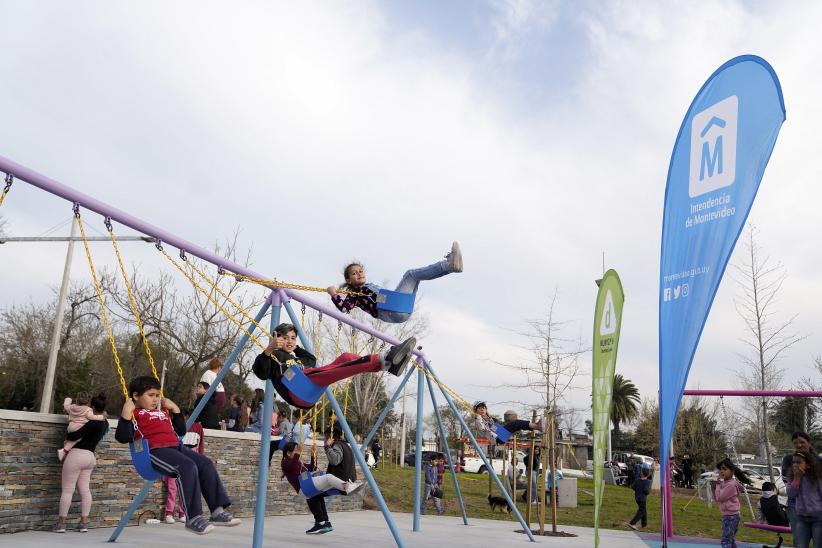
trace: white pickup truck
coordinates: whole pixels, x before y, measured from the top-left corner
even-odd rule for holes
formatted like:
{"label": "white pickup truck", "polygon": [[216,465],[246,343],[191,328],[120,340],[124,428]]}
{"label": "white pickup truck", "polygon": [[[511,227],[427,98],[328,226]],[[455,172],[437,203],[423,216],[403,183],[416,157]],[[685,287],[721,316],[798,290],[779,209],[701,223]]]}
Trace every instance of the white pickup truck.
{"label": "white pickup truck", "polygon": [[[471,457],[465,456],[462,471],[469,473],[487,473],[487,469],[481,458],[477,457]],[[499,450],[497,457],[493,459],[492,464],[494,470],[497,475],[503,474],[503,467],[502,452]],[[517,451],[517,468],[525,473],[525,453],[521,451]],[[512,456],[510,450],[506,458],[510,464]]]}

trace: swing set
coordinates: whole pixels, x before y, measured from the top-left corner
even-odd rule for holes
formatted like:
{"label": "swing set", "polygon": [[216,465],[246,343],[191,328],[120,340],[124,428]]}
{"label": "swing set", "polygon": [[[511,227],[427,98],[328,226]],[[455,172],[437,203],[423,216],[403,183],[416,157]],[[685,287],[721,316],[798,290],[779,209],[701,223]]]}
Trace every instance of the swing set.
{"label": "swing set", "polygon": [[[81,228],[80,210],[86,210],[99,214],[105,219],[123,277],[127,278],[111,224],[116,222],[154,239],[158,250],[201,293],[243,333],[215,379],[189,417],[186,427],[190,428],[249,340],[264,350],[264,345],[253,335],[256,328],[266,335],[271,335],[260,323],[270,310],[271,331],[279,324],[281,311],[285,310],[297,330],[302,347],[311,353],[312,345],[291,303],[292,299],[388,344],[400,344],[398,340],[354,319],[332,307],[304,296],[299,291],[325,291],[325,289],[286,284],[264,277],[253,271],[98,200],[4,157],[0,156],[0,171],[6,172],[5,186],[0,194],[0,206],[4,202],[16,178],[70,202]],[[361,445],[357,444],[332,387],[320,388],[296,372],[288,379],[297,397],[316,403],[324,394],[326,402],[312,409],[314,422],[321,409],[329,405],[347,440],[398,547],[405,546],[390,511],[366,462],[363,453],[413,374],[417,373],[417,423],[413,531],[420,531],[423,407],[426,381],[438,420],[438,425],[449,455],[433,387],[435,382],[449,406],[462,425],[487,468],[491,468],[479,445],[459,412],[452,396],[457,394],[442,384],[425,355],[418,350],[410,368]],[[192,261],[188,260],[189,254],[217,267],[218,275],[229,273],[239,280],[255,281],[271,291],[254,318],[229,296]],[[144,438],[130,445],[135,470],[146,481],[108,540],[114,543],[148,494],[153,483],[161,476],[150,464],[150,449]],[[261,435],[252,548],[262,548],[267,500],[270,446],[265,435]],[[410,313],[413,309],[414,295],[381,290],[377,305],[386,310]],[[271,432],[274,388],[270,380],[266,384],[261,432]],[[532,543],[536,540],[497,476],[491,475]],[[129,397],[110,325],[105,318],[107,332],[124,397]],[[83,236],[87,256],[103,317],[107,318],[105,303],[85,236]],[[453,464],[449,458],[452,477],[464,524],[468,522]],[[221,297],[249,323],[243,324],[211,295],[204,284]],[[139,326],[141,321],[130,287],[127,286],[133,313]],[[166,251],[164,244],[177,248],[182,264]],[[151,352],[141,328],[141,337],[149,357]],[[314,482],[300,487],[310,493]],[[152,375],[158,376],[151,357]]]}

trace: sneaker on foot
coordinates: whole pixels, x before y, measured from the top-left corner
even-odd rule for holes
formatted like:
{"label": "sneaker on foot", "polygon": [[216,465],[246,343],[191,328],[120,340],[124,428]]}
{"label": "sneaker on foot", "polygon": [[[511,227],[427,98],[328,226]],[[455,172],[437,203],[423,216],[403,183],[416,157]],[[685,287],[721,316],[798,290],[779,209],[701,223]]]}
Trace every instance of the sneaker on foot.
{"label": "sneaker on foot", "polygon": [[57,523],[53,526],[52,531],[55,533],[66,533],[66,527],[65,523]]}
{"label": "sneaker on foot", "polygon": [[463,261],[461,251],[458,242],[454,241],[452,244],[451,251],[444,257],[447,259],[450,270],[455,273],[459,273],[463,271]]}
{"label": "sneaker on foot", "polygon": [[63,461],[65,457],[67,452],[63,449],[62,448],[57,450],[58,461],[62,462]]}
{"label": "sneaker on foot", "polygon": [[638,531],[637,527],[630,523],[629,524],[628,522],[627,527],[633,530],[634,531]]}
{"label": "sneaker on foot", "polygon": [[209,533],[213,531],[214,526],[210,524],[208,520],[202,516],[197,516],[186,521],[186,529],[193,533],[200,535],[204,535]]}
{"label": "sneaker on foot", "polygon": [[324,524],[319,523],[315,523],[310,529],[306,531],[306,534],[312,535],[321,534],[328,532],[324,530]]}
{"label": "sneaker on foot", "polygon": [[82,522],[82,521],[78,523],[77,532],[84,533],[88,532],[88,522]]}
{"label": "sneaker on foot", "polygon": [[438,515],[443,515],[445,512],[445,510],[443,509],[441,509],[437,511]]}
{"label": "sneaker on foot", "polygon": [[393,346],[389,349],[384,358],[384,363],[387,368],[388,372],[396,376],[400,376],[404,371],[416,345],[416,337],[410,337],[398,345]]}
{"label": "sneaker on foot", "polygon": [[164,523],[169,524],[174,524],[175,522],[175,520],[172,515],[168,514],[167,514],[164,519]]}
{"label": "sneaker on foot", "polygon": [[241,521],[239,518],[235,518],[232,514],[226,511],[222,511],[216,515],[212,515],[210,521],[213,525],[233,527],[232,526],[240,525]]}
{"label": "sneaker on foot", "polygon": [[357,493],[363,489],[365,484],[361,482],[346,482],[346,486],[345,493],[347,495],[352,495]]}
{"label": "sneaker on foot", "polygon": [[333,531],[333,528],[330,522],[326,521],[323,525],[322,523],[322,528],[321,532],[322,534],[327,533]]}

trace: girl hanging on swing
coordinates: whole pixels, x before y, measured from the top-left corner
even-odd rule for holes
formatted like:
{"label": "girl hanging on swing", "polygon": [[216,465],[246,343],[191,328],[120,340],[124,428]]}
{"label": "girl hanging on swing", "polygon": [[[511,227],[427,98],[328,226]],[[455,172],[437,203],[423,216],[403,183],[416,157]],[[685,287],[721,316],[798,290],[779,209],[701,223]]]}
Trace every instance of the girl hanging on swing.
{"label": "girl hanging on swing", "polygon": [[[402,323],[410,319],[411,313],[379,309],[377,297],[381,288],[375,284],[366,282],[365,270],[363,265],[357,262],[352,262],[343,269],[345,283],[338,287],[328,287],[327,291],[331,296],[333,304],[342,312],[348,313],[355,308],[360,308],[370,315],[388,323]],[[416,294],[420,281],[432,280],[453,273],[459,273],[463,271],[463,263],[461,251],[458,242],[453,242],[450,252],[446,254],[444,259],[427,266],[406,271],[394,291],[399,293]],[[346,290],[361,294],[342,297],[337,290]]]}
{"label": "girl hanging on swing", "polygon": [[535,423],[519,419],[510,421],[503,425],[498,424],[487,412],[487,404],[483,401],[475,401],[473,405],[473,409],[476,414],[475,425],[478,435],[485,437],[490,441],[495,443],[498,438],[504,443],[509,438],[511,434],[521,430],[529,430],[542,431],[542,420]]}
{"label": "girl hanging on swing", "polygon": [[401,376],[412,354],[417,341],[413,336],[400,344],[391,347],[383,353],[361,356],[351,353],[343,353],[329,364],[315,368],[316,357],[297,345],[297,330],[292,324],[282,323],[275,328],[274,338],[263,352],[257,356],[253,365],[253,371],[257,377],[264,381],[270,379],[276,390],[284,400],[292,406],[307,410],[314,406],[315,401],[305,401],[292,392],[283,381],[283,377],[291,366],[298,368],[316,386],[325,387],[345,378],[361,373],[386,371],[396,376]]}

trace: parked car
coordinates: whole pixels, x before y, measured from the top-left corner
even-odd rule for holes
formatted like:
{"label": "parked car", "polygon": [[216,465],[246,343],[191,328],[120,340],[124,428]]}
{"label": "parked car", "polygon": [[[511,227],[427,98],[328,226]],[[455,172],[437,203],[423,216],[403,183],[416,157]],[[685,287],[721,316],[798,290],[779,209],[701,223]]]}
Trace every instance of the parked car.
{"label": "parked car", "polygon": [[[748,488],[749,493],[757,493],[761,492],[763,483],[770,481],[767,475],[762,476],[761,472],[767,474],[767,465],[745,464],[740,464],[739,467],[745,471],[751,480],[751,484]],[[786,490],[785,485],[777,468],[774,466],[774,483],[778,490],[780,496],[786,496]],[[718,475],[715,470],[702,473],[699,478],[706,481],[714,481],[718,480]]]}
{"label": "parked car", "polygon": [[[463,471],[470,473],[487,473],[487,469],[481,458],[477,457],[466,456],[464,458]],[[496,474],[500,476],[503,472],[503,466],[502,451],[499,449],[496,455],[492,462],[492,465]],[[521,451],[517,451],[517,469],[525,473],[525,453]],[[510,463],[512,456],[510,449],[506,458]]]}
{"label": "parked car", "polygon": [[[430,451],[424,450],[422,453],[422,460],[423,464],[427,463],[435,456],[440,453],[436,451]],[[415,466],[415,458],[416,456],[414,450],[405,454],[404,461],[407,466]]]}

